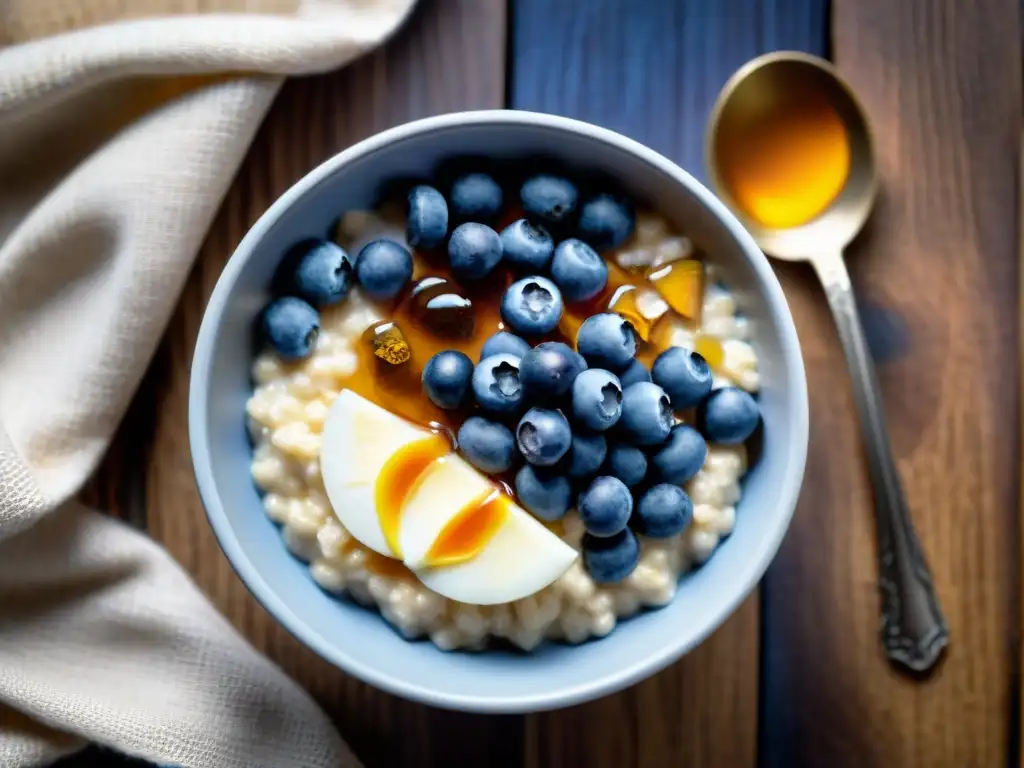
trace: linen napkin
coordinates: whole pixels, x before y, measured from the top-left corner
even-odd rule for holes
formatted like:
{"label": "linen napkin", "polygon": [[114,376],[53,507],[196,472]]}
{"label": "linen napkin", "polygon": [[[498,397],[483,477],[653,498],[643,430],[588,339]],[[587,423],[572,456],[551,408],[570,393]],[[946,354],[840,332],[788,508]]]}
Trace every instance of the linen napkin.
{"label": "linen napkin", "polygon": [[101,457],[151,358],[210,222],[284,76],[326,71],[342,65],[386,38],[409,12],[413,0],[2,0],[0,12],[0,766],[21,768],[49,763],[90,741],[157,762],[199,768],[321,768],[359,765],[314,702],[237,634],[161,548],[118,522],[72,500]]}

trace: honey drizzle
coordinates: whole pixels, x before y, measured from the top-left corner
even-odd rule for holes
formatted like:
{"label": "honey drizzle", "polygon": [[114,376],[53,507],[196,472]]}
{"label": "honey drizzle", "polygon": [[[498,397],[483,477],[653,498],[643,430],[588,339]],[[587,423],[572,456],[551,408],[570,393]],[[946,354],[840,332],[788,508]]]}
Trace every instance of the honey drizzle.
{"label": "honey drizzle", "polygon": [[436,461],[449,453],[450,447],[448,441],[438,434],[432,434],[422,439],[408,444],[390,456],[378,475],[375,487],[375,500],[381,529],[385,539],[395,556],[401,558],[398,536],[401,514],[405,504],[429,467]]}
{"label": "honey drizzle", "polygon": [[[440,431],[404,446],[389,457],[376,479],[375,498],[381,530],[391,550],[398,559],[402,557],[398,539],[401,517],[406,504],[436,461],[444,461],[451,451],[451,441],[445,431]],[[435,567],[459,564],[472,559],[487,545],[504,522],[508,514],[510,499],[508,494],[495,486],[464,507],[451,517],[433,543],[426,557],[426,565]]]}
{"label": "honey drizzle", "polygon": [[465,562],[475,557],[492,538],[507,518],[510,499],[500,491],[495,489],[483,495],[466,506],[451,518],[435,540],[426,556],[426,565],[432,567],[450,566]]}

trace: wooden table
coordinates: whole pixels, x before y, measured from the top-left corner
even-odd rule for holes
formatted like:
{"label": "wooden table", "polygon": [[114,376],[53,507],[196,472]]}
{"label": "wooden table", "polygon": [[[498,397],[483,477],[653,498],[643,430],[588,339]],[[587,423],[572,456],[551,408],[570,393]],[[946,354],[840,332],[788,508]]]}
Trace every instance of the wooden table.
{"label": "wooden table", "polygon": [[[422,0],[414,16],[385,48],[339,73],[287,83],[215,221],[157,358],[93,489],[93,496],[142,526],[171,551],[236,627],[310,691],[331,715],[368,766],[755,766],[997,766],[1019,762],[1021,582],[1017,207],[1016,181],[1022,112],[1020,17],[1018,0],[835,0],[830,12],[823,0]],[[317,163],[367,135],[410,119],[456,110],[509,106],[572,115],[625,132],[701,174],[701,138],[708,107],[727,75],[750,56],[781,47],[830,54],[864,101],[876,131],[884,191],[869,229],[851,251],[851,267],[880,371],[895,449],[911,506],[951,625],[952,645],[942,668],[926,682],[912,682],[889,668],[879,652],[871,496],[842,355],[823,297],[808,268],[778,267],[801,336],[811,392],[811,445],[803,495],[791,530],[762,587],[703,645],[671,668],[628,691],[574,709],[525,717],[483,717],[439,711],[399,700],[346,677],[297,643],[258,606],[232,571],[209,530],[193,481],[186,432],[188,367],[205,302],[225,261],[244,233],[275,197]]]}

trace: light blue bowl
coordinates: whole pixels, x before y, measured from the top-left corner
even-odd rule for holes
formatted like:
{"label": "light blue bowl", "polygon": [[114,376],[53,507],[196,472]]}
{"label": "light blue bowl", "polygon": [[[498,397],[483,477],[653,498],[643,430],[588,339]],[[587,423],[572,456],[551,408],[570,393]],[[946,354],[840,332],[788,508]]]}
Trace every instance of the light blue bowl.
{"label": "light blue bowl", "polygon": [[[240,577],[260,602],[293,634],[340,669],[394,694],[441,707],[487,713],[538,711],[575,704],[620,690],[664,668],[698,644],[722,622],[756,586],[776,552],[792,516],[803,476],[808,439],[808,404],[805,375],[797,335],[782,290],[764,256],[733,215],[709,191],[666,158],[619,134],[580,122],[547,115],[515,111],[484,111],[447,115],[413,122],[371,137],[323,163],[298,182],[270,207],[241,242],[216,285],[202,322],[192,368],[189,410],[191,448],[199,490],[219,542]],[[622,622],[608,637],[578,646],[549,642],[530,654],[496,650],[481,653],[441,652],[428,641],[406,642],[376,613],[321,592],[302,564],[288,553],[277,528],[265,515],[250,475],[251,450],[244,426],[244,405],[251,390],[252,322],[266,302],[272,275],[286,249],[305,236],[322,236],[343,210],[372,207],[384,182],[397,177],[429,175],[441,160],[464,154],[512,158],[539,155],[554,157],[572,167],[610,174],[636,195],[652,202],[721,266],[741,308],[750,321],[760,361],[764,439],[762,455],[746,479],[735,530],[706,565],[684,577],[672,604]]]}

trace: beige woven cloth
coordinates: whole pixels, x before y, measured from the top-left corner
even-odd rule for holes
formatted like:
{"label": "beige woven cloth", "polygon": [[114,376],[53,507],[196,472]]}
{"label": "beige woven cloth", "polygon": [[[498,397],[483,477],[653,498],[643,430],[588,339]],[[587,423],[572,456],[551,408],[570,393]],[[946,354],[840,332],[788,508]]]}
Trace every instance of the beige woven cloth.
{"label": "beige woven cloth", "polygon": [[0,767],[42,766],[90,741],[158,762],[198,768],[330,768],[359,765],[314,702],[237,634],[161,548],[120,524],[71,500],[95,468],[146,369],[210,222],[284,76],[331,70],[384,40],[408,14],[410,0],[0,0]]}

